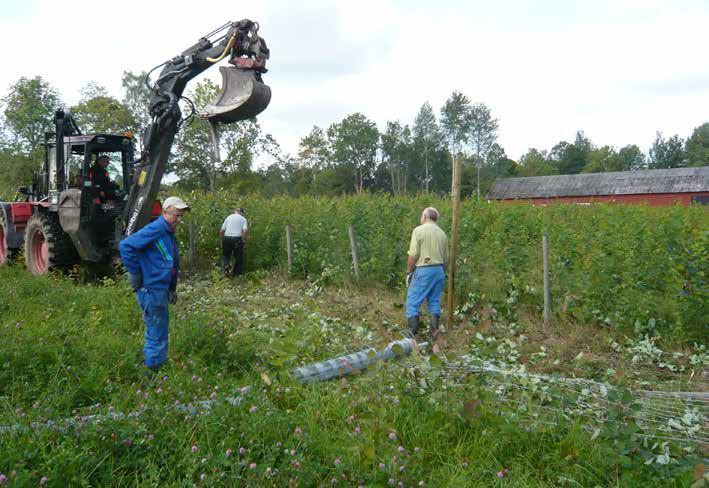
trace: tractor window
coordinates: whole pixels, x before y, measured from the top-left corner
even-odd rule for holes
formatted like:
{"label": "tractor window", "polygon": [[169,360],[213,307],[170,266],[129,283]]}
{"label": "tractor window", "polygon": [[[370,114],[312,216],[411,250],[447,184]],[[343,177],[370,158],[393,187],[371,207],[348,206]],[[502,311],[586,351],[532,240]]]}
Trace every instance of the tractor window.
{"label": "tractor window", "polygon": [[98,158],[105,156],[109,158],[109,165],[105,168],[108,173],[108,177],[112,184],[117,196],[120,197],[126,190],[124,186],[123,169],[122,152],[118,151],[106,152],[108,151],[92,151],[90,167],[95,165]]}
{"label": "tractor window", "polygon": [[83,145],[79,146],[75,145],[72,146],[67,144],[65,147],[66,169],[66,183],[68,188],[81,188],[82,184],[82,168],[84,149]]}
{"label": "tractor window", "polygon": [[122,189],[123,185],[123,175],[122,152],[115,152],[113,153],[108,153],[110,160],[109,167],[108,165],[107,169],[109,173],[109,177],[116,185],[117,189]]}

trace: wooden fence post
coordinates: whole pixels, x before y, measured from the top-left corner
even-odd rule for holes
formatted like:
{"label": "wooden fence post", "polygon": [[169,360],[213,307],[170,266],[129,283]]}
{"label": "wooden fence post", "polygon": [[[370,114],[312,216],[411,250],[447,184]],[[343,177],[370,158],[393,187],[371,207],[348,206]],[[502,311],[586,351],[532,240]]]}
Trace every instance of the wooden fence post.
{"label": "wooden fence post", "polygon": [[292,265],[292,242],[290,225],[286,225],[286,238],[287,250],[288,270],[288,274],[291,275]]}
{"label": "wooden fence post", "polygon": [[549,268],[548,266],[548,237],[546,233],[543,236],[543,275],[544,297],[544,310],[543,315],[544,325],[549,325],[551,315],[550,294]]}
{"label": "wooden fence post", "polygon": [[356,279],[359,280],[360,278],[359,260],[357,247],[355,235],[353,226],[351,224],[348,226],[348,230],[351,247],[352,259],[353,259],[354,271]]}
{"label": "wooden fence post", "polygon": [[455,302],[454,298],[455,288],[455,280],[459,218],[460,191],[462,170],[461,165],[461,155],[459,154],[454,157],[451,195],[452,199],[452,213],[451,238],[448,268],[447,312],[447,326],[452,328]]}

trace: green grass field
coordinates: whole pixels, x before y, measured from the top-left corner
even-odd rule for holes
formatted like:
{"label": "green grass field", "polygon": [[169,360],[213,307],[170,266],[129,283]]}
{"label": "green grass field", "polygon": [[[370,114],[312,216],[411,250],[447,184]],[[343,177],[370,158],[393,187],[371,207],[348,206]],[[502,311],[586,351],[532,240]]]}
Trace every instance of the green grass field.
{"label": "green grass field", "polygon": [[[295,367],[401,337],[403,291],[381,287],[319,286],[273,274],[253,273],[237,284],[206,275],[188,277],[180,283],[180,303],[171,309],[170,363],[155,382],[145,381],[135,356],[142,344],[143,327],[136,301],[121,278],[96,285],[80,285],[65,277],[30,278],[19,266],[0,268],[0,426],[14,426],[0,433],[0,472],[7,486],[325,486],[584,486],[689,486],[694,478],[694,467],[707,453],[686,444],[637,438],[625,423],[609,420],[599,432],[588,428],[586,417],[574,414],[550,416],[530,397],[527,417],[495,400],[495,391],[478,376],[449,374],[438,357],[451,359],[470,352],[491,360],[503,358],[533,371],[588,377],[630,387],[650,383],[657,389],[702,389],[701,372],[708,360],[698,344],[657,342],[657,347],[684,354],[670,368],[660,367],[658,361],[632,361],[640,346],[606,328],[560,323],[549,329],[539,325],[536,310],[522,307],[512,316],[472,307],[445,336],[439,355],[418,354],[343,379],[301,386],[288,373]],[[123,418],[118,413],[140,412]]]}

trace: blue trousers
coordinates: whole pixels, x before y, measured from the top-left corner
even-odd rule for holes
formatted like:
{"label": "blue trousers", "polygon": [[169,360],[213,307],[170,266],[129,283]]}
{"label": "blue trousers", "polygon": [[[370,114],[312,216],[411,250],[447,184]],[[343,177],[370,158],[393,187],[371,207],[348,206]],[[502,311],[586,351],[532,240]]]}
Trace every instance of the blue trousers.
{"label": "blue trousers", "polygon": [[141,288],[136,293],[146,326],[145,336],[144,355],[145,366],[149,368],[156,368],[166,362],[168,349],[168,325],[169,321],[168,306],[168,291],[152,289]]}
{"label": "blue trousers", "polygon": [[439,265],[417,267],[414,273],[412,280],[408,289],[406,307],[407,317],[419,316],[419,309],[424,300],[427,300],[427,309],[430,315],[441,315],[440,298],[443,290],[445,279],[445,272],[443,266]]}

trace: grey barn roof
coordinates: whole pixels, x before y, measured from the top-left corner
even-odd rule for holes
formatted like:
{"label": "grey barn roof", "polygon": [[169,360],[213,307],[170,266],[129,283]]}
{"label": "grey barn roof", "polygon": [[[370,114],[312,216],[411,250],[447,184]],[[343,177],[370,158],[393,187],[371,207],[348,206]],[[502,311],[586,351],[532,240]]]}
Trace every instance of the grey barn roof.
{"label": "grey barn roof", "polygon": [[497,179],[488,193],[488,199],[543,198],[549,198],[569,196],[588,196],[675,193],[709,192],[709,166],[699,167],[596,173]]}

